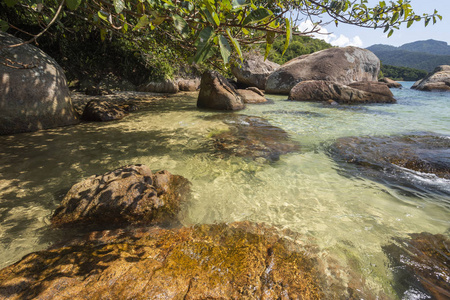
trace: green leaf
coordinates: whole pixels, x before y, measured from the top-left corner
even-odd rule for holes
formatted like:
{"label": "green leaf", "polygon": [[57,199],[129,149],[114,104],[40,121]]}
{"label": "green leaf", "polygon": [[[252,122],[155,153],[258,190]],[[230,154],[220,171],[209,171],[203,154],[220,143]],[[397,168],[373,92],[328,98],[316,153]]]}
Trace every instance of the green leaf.
{"label": "green leaf", "polygon": [[114,5],[116,13],[121,13],[125,7],[125,5],[124,0],[114,0]]}
{"label": "green leaf", "polygon": [[178,31],[181,35],[182,37],[187,38],[189,34],[190,28],[189,30],[189,26],[187,23],[183,18],[178,15],[173,15],[174,25],[174,26]]}
{"label": "green leaf", "polygon": [[282,53],[282,57],[286,51],[287,50],[290,43],[290,41],[292,37],[292,27],[291,22],[287,17],[286,20],[286,27],[287,29],[286,34],[286,38],[284,48]]}
{"label": "green leaf", "polygon": [[98,15],[100,18],[101,19],[107,22],[107,19],[109,15],[105,12],[103,11],[98,11]]}
{"label": "green leaf", "polygon": [[66,6],[71,10],[76,10],[81,3],[82,0],[66,0]]}
{"label": "green leaf", "polygon": [[407,24],[407,28],[409,28],[414,22],[414,20],[412,19],[408,21]]}
{"label": "green leaf", "polygon": [[429,22],[430,22],[431,18],[427,17],[425,20],[425,27],[428,26]]}
{"label": "green leaf", "polygon": [[151,21],[150,20],[148,16],[147,15],[143,15],[139,20],[138,22],[133,29],[133,31],[137,30],[146,26],[150,24]]}
{"label": "green leaf", "polygon": [[106,39],[106,35],[107,33],[105,29],[103,28],[101,28],[100,33],[101,40],[104,41]]}
{"label": "green leaf", "polygon": [[235,49],[238,54],[241,61],[241,62],[243,61],[242,52],[240,48],[240,46],[237,40],[233,38],[229,30],[230,29],[226,29],[226,32],[233,45]]}
{"label": "green leaf", "polygon": [[390,35],[391,37],[394,31],[392,28],[389,32],[387,37],[388,37],[389,39]]}
{"label": "green leaf", "polygon": [[207,59],[214,54],[213,43],[214,34],[214,30],[212,27],[208,26],[201,31],[198,38],[196,42],[197,46],[197,50],[196,54],[193,59],[193,62],[198,63],[199,63]]}
{"label": "green leaf", "polygon": [[232,50],[230,45],[229,45],[228,41],[223,35],[219,35],[219,43],[221,54],[222,57],[225,64],[229,64],[229,60],[231,53]]}
{"label": "green leaf", "polygon": [[271,11],[265,8],[258,8],[258,9],[253,11],[244,19],[243,23],[244,27],[245,25],[261,21],[267,18],[273,14]]}
{"label": "green leaf", "polygon": [[18,2],[18,0],[4,0],[4,1],[8,7],[11,7],[17,4]]}
{"label": "green leaf", "polygon": [[266,34],[266,48],[264,60],[266,60],[269,54],[270,49],[271,49],[273,44],[275,40],[275,32],[270,32],[269,30]]}
{"label": "green leaf", "polygon": [[8,22],[5,21],[0,19],[0,31],[6,32],[8,30],[9,26]]}
{"label": "green leaf", "polygon": [[216,13],[214,12],[211,13],[209,10],[205,9],[202,10],[202,11],[206,18],[209,23],[218,26],[220,25],[220,22]]}

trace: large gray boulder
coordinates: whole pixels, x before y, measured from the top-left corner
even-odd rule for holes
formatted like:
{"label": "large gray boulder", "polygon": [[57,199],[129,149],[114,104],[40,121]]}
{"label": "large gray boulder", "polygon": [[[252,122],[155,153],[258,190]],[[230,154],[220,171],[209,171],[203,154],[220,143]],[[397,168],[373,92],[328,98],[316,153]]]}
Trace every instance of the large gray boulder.
{"label": "large gray boulder", "polygon": [[450,91],[450,65],[441,65],[436,68],[433,72],[429,74],[423,79],[416,82],[411,88],[424,91],[435,91],[433,90],[442,91]]}
{"label": "large gray boulder", "polygon": [[71,102],[65,76],[61,67],[50,57],[39,49],[29,44],[11,48],[2,48],[6,46],[22,43],[23,41],[7,33],[0,32],[0,134],[10,134],[34,131],[42,129],[75,124],[79,122]]}
{"label": "large gray boulder", "polygon": [[380,103],[395,103],[396,101],[393,96],[388,87],[384,84],[375,82],[375,86],[372,86],[364,82],[352,84],[353,87],[329,81],[317,80],[301,81],[290,91],[289,100],[300,101],[327,101],[332,100],[342,104]]}
{"label": "large gray boulder", "polygon": [[380,69],[380,61],[371,51],[364,49],[349,46],[344,48],[331,48],[307,55],[303,55],[291,60],[283,65],[268,77],[265,90],[269,94],[289,94],[290,90],[299,82],[309,80],[323,80],[335,82],[339,84],[347,84],[358,81],[377,81],[377,77]]}
{"label": "large gray boulder", "polygon": [[240,110],[246,107],[242,99],[239,95],[236,90],[222,75],[215,71],[206,71],[202,76],[201,80],[199,96],[198,95],[197,107],[202,108],[206,108],[220,110]]}
{"label": "large gray boulder", "polygon": [[276,63],[272,62],[268,60],[264,60],[264,57],[259,55],[250,55],[244,59],[242,63],[234,65],[231,70],[233,74],[236,78],[238,82],[251,87],[256,87],[263,90],[265,89],[267,79],[270,74],[280,67],[280,65]]}

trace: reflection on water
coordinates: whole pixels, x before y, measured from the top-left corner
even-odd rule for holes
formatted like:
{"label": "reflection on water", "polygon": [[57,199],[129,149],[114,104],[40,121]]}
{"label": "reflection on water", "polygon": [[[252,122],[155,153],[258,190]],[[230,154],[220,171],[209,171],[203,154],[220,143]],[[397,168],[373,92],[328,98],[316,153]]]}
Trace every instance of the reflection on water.
{"label": "reflection on water", "polygon": [[287,132],[293,140],[301,145],[301,151],[282,155],[272,163],[232,156],[223,158],[211,154],[215,151],[210,136],[229,129],[230,124],[212,117],[218,113],[195,109],[195,96],[174,97],[150,105],[147,109],[133,114],[120,121],[102,124],[90,123],[32,133],[0,137],[0,267],[10,264],[30,252],[45,248],[68,233],[50,229],[47,220],[67,190],[81,179],[94,174],[100,174],[127,164],[145,163],[153,170],[165,169],[188,178],[193,184],[193,198],[184,208],[181,214],[183,225],[247,220],[275,225],[302,234],[304,241],[319,246],[319,256],[326,262],[338,262],[340,268],[361,274],[368,289],[395,297],[393,286],[394,277],[389,269],[389,261],[381,248],[394,238],[420,232],[445,233],[450,224],[449,209],[439,204],[439,200],[424,193],[418,193],[413,187],[397,188],[356,175],[346,176],[354,166],[339,165],[327,155],[325,149],[339,137],[369,135],[387,135],[415,131],[429,131],[438,134],[450,134],[450,111],[447,94],[425,93],[405,89],[394,91],[399,104],[383,105],[371,105],[341,109],[320,104],[285,101],[285,97],[269,96],[275,103],[267,105],[254,105],[237,114],[262,117]]}

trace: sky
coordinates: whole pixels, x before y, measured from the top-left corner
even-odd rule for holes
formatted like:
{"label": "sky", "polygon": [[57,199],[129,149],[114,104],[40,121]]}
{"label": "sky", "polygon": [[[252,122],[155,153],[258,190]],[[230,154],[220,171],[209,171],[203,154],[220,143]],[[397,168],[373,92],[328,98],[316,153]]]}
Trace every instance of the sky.
{"label": "sky", "polygon": [[[436,24],[432,25],[432,20],[426,28],[423,21],[414,24],[409,28],[403,26],[388,38],[381,28],[377,30],[342,24],[337,27],[333,24],[322,27],[321,32],[329,34],[315,36],[320,38],[335,46],[345,47],[346,46],[355,46],[365,48],[375,44],[386,44],[396,46],[400,46],[404,44],[420,40],[425,40],[432,39],[447,42],[450,46],[450,0],[411,0],[411,5],[415,12],[419,15],[426,13],[432,14],[435,8],[443,18],[442,21],[438,21]],[[312,25],[310,21],[304,21],[297,26],[301,29],[305,29]],[[369,0],[369,5],[374,6],[380,1],[374,0]],[[328,21],[324,17],[323,22]]]}

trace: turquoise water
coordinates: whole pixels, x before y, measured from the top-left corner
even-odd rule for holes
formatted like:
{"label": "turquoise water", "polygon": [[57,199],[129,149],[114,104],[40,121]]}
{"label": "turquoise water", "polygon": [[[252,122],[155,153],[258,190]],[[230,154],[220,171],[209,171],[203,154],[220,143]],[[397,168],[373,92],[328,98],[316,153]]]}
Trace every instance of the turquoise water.
{"label": "turquoise water", "polygon": [[[450,135],[450,93],[426,93],[405,88],[392,91],[399,103],[395,104],[332,107],[317,103],[292,102],[281,96],[267,96],[275,103],[264,105],[248,105],[245,110],[235,113],[265,118],[273,125],[282,128],[301,145],[301,152],[282,155],[278,161],[272,162],[234,157],[224,158],[216,155],[210,135],[228,129],[228,124],[210,117],[218,113],[196,109],[196,94],[179,95],[154,104],[119,121],[101,124],[91,123],[11,136],[0,136],[0,266],[9,265],[28,253],[45,248],[68,233],[49,228],[49,218],[66,192],[73,184],[90,175],[103,173],[127,164],[145,164],[155,171],[165,169],[188,178],[192,183],[193,195],[180,214],[183,225],[247,220],[266,223],[301,234],[297,242],[315,246],[313,254],[320,258],[325,269],[329,271],[336,267],[342,270],[339,279],[346,283],[356,276],[364,277],[364,287],[374,293],[394,298],[393,279],[388,260],[380,247],[390,242],[393,237],[406,237],[409,233],[426,232],[449,235],[450,219],[450,181],[420,174],[410,175],[412,185],[426,185],[431,192],[409,192],[410,188],[394,183],[375,181],[354,172],[353,167],[337,163],[328,154],[328,147],[339,137],[354,136],[403,134],[413,132],[431,132],[441,135]],[[408,88],[412,83],[403,83]]]}

